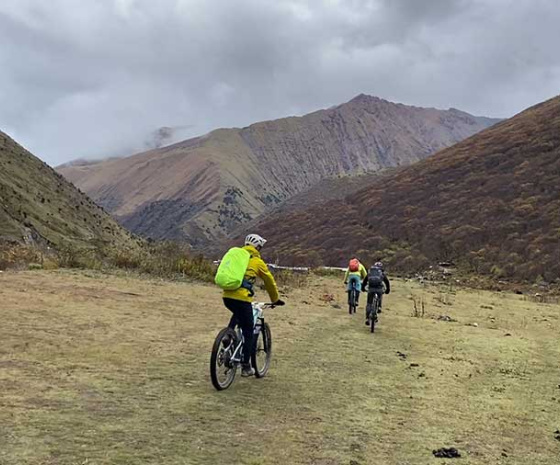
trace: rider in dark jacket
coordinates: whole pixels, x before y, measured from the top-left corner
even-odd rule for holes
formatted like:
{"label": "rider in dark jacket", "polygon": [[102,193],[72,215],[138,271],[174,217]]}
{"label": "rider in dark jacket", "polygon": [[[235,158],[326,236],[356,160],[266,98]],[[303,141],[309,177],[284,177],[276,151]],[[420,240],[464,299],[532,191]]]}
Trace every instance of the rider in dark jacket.
{"label": "rider in dark jacket", "polygon": [[390,283],[383,268],[383,263],[378,261],[370,268],[367,275],[362,284],[362,289],[368,288],[368,292],[366,312],[366,324],[369,325],[369,321],[370,307],[373,302],[374,296],[377,294],[379,301],[379,306],[378,313],[381,313],[382,301],[383,294],[390,294]]}

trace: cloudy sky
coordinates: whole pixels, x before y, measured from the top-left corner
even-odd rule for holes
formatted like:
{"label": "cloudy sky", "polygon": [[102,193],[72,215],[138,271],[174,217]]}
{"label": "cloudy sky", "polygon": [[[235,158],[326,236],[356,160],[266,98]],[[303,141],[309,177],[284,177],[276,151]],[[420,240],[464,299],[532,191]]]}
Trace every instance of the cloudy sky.
{"label": "cloudy sky", "polygon": [[174,138],[184,139],[219,127],[244,126],[256,121],[304,113],[347,101],[362,92],[402,103],[443,108],[455,107],[478,115],[508,117],[533,104],[560,93],[560,2],[555,0],[78,0],[1,0],[0,5],[0,128],[52,166],[74,159],[130,154],[146,147],[154,131],[164,126],[176,128]]}

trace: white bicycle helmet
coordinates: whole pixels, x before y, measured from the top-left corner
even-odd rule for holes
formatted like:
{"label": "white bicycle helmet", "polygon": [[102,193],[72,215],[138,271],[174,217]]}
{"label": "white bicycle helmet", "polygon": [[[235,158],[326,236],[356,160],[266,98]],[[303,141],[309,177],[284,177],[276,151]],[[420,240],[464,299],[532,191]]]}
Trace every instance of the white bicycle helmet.
{"label": "white bicycle helmet", "polygon": [[245,241],[245,245],[251,245],[257,248],[262,248],[265,244],[267,241],[263,238],[260,236],[256,234],[250,234],[246,236]]}

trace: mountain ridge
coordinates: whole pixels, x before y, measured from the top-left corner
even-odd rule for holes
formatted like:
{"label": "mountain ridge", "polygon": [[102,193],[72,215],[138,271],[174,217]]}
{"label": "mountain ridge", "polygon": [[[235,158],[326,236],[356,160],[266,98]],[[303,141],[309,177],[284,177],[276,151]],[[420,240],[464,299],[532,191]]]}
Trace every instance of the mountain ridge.
{"label": "mountain ridge", "polygon": [[124,225],[137,233],[159,239],[188,240],[193,246],[204,246],[226,238],[229,232],[326,178],[377,171],[389,167],[410,164],[477,132],[497,120],[475,117],[462,112],[420,108],[392,103],[379,98],[362,95],[334,108],[321,110],[305,115],[255,123],[244,128],[225,128],[162,148],[119,159],[87,165],[62,167],[58,170],[102,205]]}
{"label": "mountain ridge", "polygon": [[343,199],[286,214],[265,218],[259,223],[259,231],[269,239],[270,251],[284,262],[295,265],[313,262],[344,266],[350,254],[359,254],[366,262],[383,259],[394,269],[405,271],[421,270],[438,260],[450,260],[458,262],[469,271],[502,277],[556,280],[560,279],[560,252],[558,245],[560,229],[560,96],[529,108],[517,115],[409,167],[403,167]]}

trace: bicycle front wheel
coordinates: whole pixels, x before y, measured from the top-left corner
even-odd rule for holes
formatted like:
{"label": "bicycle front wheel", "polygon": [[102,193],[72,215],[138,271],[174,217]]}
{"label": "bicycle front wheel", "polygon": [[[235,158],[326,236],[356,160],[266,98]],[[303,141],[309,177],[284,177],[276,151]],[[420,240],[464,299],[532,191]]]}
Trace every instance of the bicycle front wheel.
{"label": "bicycle front wheel", "polygon": [[228,388],[233,382],[235,378],[237,368],[237,364],[231,360],[231,358],[235,349],[237,340],[235,332],[229,328],[223,328],[218,334],[213,345],[210,363],[210,371],[212,383],[215,388],[220,391]]}
{"label": "bicycle front wheel", "polygon": [[255,344],[256,348],[251,358],[252,364],[255,370],[255,375],[258,379],[264,377],[268,371],[270,367],[272,352],[272,341],[270,328],[268,324],[264,323],[260,332],[256,336]]}

